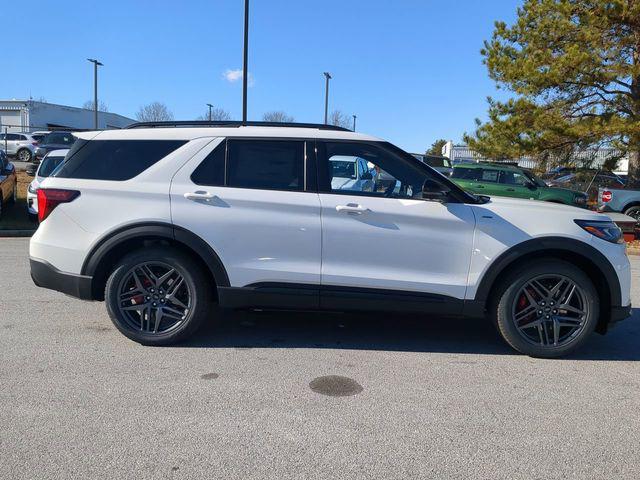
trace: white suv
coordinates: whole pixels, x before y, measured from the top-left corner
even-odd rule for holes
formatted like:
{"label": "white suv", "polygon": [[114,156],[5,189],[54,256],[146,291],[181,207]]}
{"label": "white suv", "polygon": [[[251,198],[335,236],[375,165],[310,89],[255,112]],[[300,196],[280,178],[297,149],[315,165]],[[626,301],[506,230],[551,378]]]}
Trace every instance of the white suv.
{"label": "white suv", "polygon": [[[619,230],[606,216],[581,209],[543,202],[473,196],[397,147],[373,137],[329,126],[214,123],[170,123],[137,124],[130,129],[76,133],[78,139],[62,164],[38,189],[40,226],[30,242],[31,271],[35,284],[89,300],[103,300],[116,327],[126,336],[142,344],[161,345],[185,340],[206,320],[216,318],[214,305],[236,309],[364,310],[491,318],[506,341],[516,350],[533,356],[552,357],[563,355],[581,345],[594,330],[603,333],[614,322],[630,316],[630,266]],[[332,181],[332,160],[363,159],[380,180],[359,192],[350,184]]]}

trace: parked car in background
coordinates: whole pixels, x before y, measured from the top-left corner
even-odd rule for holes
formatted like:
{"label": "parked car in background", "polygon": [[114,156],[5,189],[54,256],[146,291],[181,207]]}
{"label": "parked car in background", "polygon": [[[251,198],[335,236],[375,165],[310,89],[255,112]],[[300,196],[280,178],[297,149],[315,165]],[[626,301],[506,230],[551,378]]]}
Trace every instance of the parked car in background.
{"label": "parked car in background", "polygon": [[6,205],[15,203],[17,196],[17,177],[15,167],[9,160],[4,150],[0,150],[0,220],[2,217],[2,213]]}
{"label": "parked car in background", "polygon": [[433,168],[440,173],[446,176],[450,176],[453,170],[451,162],[449,158],[441,156],[430,155],[424,154],[411,154],[417,159]]}
{"label": "parked car in background", "polygon": [[[55,173],[43,181],[38,191],[39,228],[30,239],[31,276],[36,285],[90,300],[103,300],[115,327],[128,338],[147,345],[168,345],[191,337],[204,322],[216,319],[218,308],[406,312],[443,316],[490,317],[507,343],[520,352],[542,357],[564,356],[584,343],[595,329],[603,334],[611,323],[630,316],[630,265],[620,229],[607,217],[584,209],[518,199],[472,195],[396,146],[374,137],[327,125],[261,124],[150,122],[119,130],[78,133],[79,139]],[[385,186],[371,192],[334,188],[335,158],[363,159]]]}
{"label": "parked car in background", "polygon": [[587,207],[587,197],[584,193],[567,189],[549,187],[531,172],[527,170],[510,164],[490,163],[472,163],[455,165],[451,179],[456,183],[467,190],[477,194],[494,195],[546,201],[581,207]]}
{"label": "parked car in background", "polygon": [[38,163],[49,151],[64,149],[69,149],[74,143],[76,139],[71,132],[65,131],[55,131],[48,134],[40,143],[36,150],[35,159]]}
{"label": "parked car in background", "polygon": [[29,162],[34,158],[37,142],[30,134],[22,133],[2,133],[0,136],[0,142],[7,155],[14,156],[21,162]]}
{"label": "parked car in background", "polygon": [[598,192],[599,188],[624,188],[625,184],[624,180],[611,172],[603,170],[593,170],[578,170],[545,182],[550,186],[570,189],[585,192],[588,198],[588,202],[594,204],[597,202]]}
{"label": "parked car in background", "polygon": [[27,173],[31,175],[35,176],[34,180],[29,184],[27,192],[27,206],[29,214],[33,216],[37,215],[38,211],[37,196],[37,191],[41,183],[45,178],[49,177],[54,170],[63,162],[68,149],[63,149],[59,150],[54,150],[46,154],[34,172],[27,167]]}
{"label": "parked car in background", "polygon": [[598,211],[605,213],[608,212],[614,212],[623,213],[640,221],[640,191],[636,190],[604,187],[599,187],[597,196],[598,202]]}
{"label": "parked car in background", "polygon": [[52,132],[48,131],[35,131],[30,134],[38,144],[50,133]]}
{"label": "parked car in background", "polygon": [[352,156],[334,156],[329,159],[332,176],[332,190],[373,191],[375,184],[373,175],[367,163],[367,161],[361,158]]}

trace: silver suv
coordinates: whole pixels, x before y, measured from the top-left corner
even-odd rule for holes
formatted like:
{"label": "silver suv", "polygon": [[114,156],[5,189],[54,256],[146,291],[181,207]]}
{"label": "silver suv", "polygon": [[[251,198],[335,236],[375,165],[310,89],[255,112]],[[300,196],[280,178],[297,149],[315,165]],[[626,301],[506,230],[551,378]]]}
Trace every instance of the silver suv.
{"label": "silver suv", "polygon": [[0,136],[0,147],[5,151],[7,155],[14,156],[20,161],[25,162],[30,162],[34,156],[36,147],[39,143],[30,134],[22,133],[2,133]]}

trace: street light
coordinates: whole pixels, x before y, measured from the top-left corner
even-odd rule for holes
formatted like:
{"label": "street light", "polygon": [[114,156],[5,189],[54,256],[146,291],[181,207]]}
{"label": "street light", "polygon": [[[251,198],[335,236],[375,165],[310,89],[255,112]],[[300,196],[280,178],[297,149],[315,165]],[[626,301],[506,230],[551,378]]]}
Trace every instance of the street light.
{"label": "street light", "polygon": [[94,64],[94,127],[97,131],[98,127],[98,101],[97,84],[98,66],[103,66],[102,63],[95,59],[86,59],[90,62]]}
{"label": "street light", "polygon": [[247,121],[247,97],[248,75],[248,41],[249,19],[249,0],[245,0],[244,23],[244,37],[243,60],[243,96],[242,119],[244,125]]}
{"label": "street light", "polygon": [[332,77],[329,72],[324,72],[325,79],[326,79],[325,100],[325,106],[324,125],[328,124],[328,107],[329,85],[329,81]]}
{"label": "street light", "polygon": [[209,103],[205,104],[209,107],[209,112],[208,116],[209,118],[209,122],[213,121],[212,120],[212,111],[213,105]]}
{"label": "street light", "polygon": [[357,115],[353,114],[355,115],[352,115],[353,119],[353,130],[355,133],[356,129],[356,123]]}

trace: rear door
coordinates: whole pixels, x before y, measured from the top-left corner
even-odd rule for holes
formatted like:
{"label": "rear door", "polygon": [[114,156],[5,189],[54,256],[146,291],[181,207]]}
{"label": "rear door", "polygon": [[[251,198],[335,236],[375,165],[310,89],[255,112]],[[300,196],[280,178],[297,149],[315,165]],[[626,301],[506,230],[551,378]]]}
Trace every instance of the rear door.
{"label": "rear door", "polygon": [[173,223],[194,233],[207,242],[220,258],[227,272],[232,287],[296,289],[316,287],[310,307],[317,306],[317,288],[320,282],[321,238],[320,205],[315,183],[315,167],[308,142],[300,140],[220,138],[214,140],[180,169],[173,179],[171,187],[171,210]]}
{"label": "rear door", "polygon": [[[366,307],[370,309],[373,301],[405,292],[423,294],[444,304],[446,298],[463,299],[465,294],[472,248],[475,219],[471,208],[464,203],[427,201],[422,198],[422,185],[427,178],[436,175],[414,160],[410,161],[393,147],[382,143],[340,142],[318,142],[318,178],[322,208],[322,278],[321,303],[328,308],[360,308],[362,300],[358,295],[369,295]],[[370,171],[375,172],[373,191],[332,188],[330,163],[332,158],[349,156],[365,159]]]}

